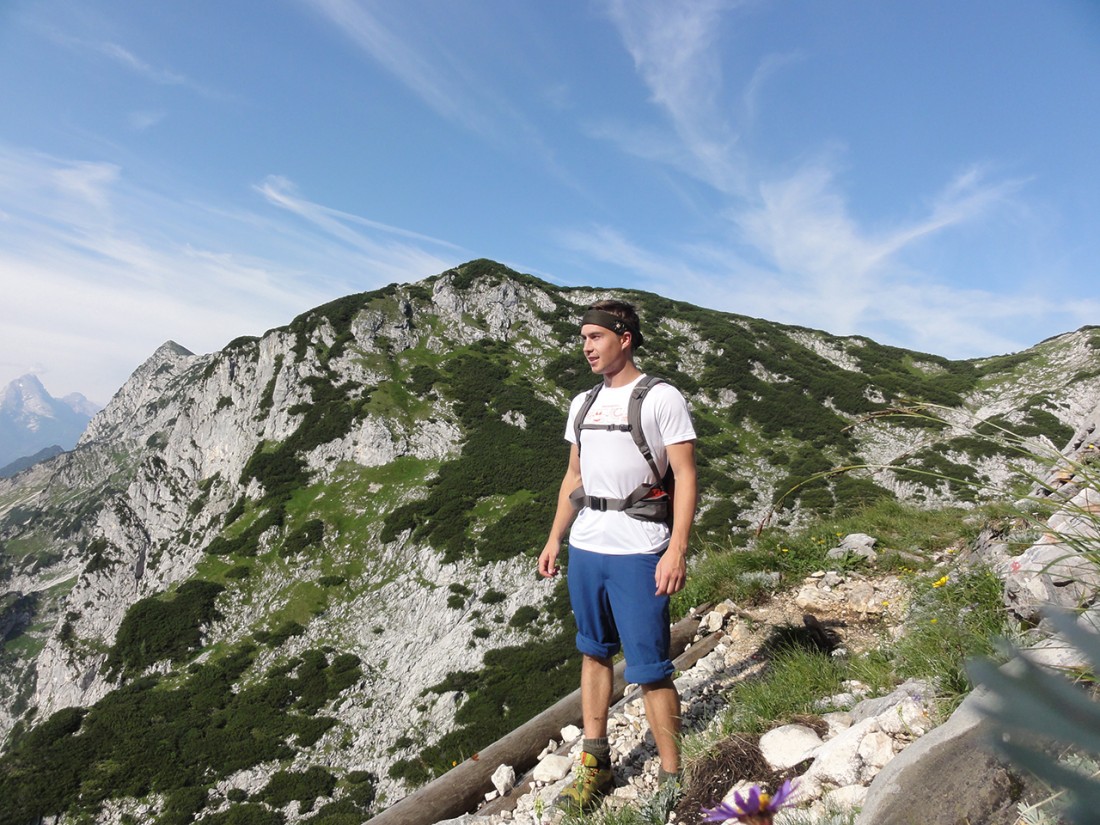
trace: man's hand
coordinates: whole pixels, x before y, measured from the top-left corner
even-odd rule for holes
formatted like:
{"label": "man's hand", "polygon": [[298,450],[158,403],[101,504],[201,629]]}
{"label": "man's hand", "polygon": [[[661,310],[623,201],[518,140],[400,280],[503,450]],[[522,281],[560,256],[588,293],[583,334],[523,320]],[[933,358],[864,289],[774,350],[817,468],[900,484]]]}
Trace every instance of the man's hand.
{"label": "man's hand", "polygon": [[656,595],[671,595],[682,590],[686,583],[686,559],[684,553],[670,547],[663,555],[658,564],[655,571]]}
{"label": "man's hand", "polygon": [[549,578],[556,576],[559,571],[556,561],[561,549],[561,543],[554,541],[548,541],[538,560],[538,570],[541,576]]}

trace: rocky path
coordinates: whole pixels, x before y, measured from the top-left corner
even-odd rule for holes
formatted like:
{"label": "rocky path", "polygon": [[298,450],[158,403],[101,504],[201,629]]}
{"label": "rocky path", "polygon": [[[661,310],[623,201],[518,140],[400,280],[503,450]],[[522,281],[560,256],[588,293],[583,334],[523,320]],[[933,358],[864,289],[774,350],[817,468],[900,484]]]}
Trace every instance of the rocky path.
{"label": "rocky path", "polygon": [[[813,808],[819,815],[861,804],[872,776],[894,755],[931,726],[928,706],[932,692],[927,685],[911,682],[888,697],[860,701],[864,688],[856,683],[827,703],[816,723],[783,726],[742,747],[740,754],[725,753],[724,765],[691,765],[683,799],[667,816],[666,822],[696,823],[700,804],[713,805],[729,792],[759,781],[770,785],[780,776],[801,775],[800,809]],[[822,644],[841,644],[834,656],[871,647],[901,618],[903,586],[893,577],[874,579],[860,575],[824,571],[806,579],[793,597],[774,598],[768,605],[746,611],[727,601],[701,616],[697,642],[714,648],[675,678],[683,703],[684,733],[696,733],[715,723],[727,706],[727,693],[733,684],[761,672],[776,633],[799,633],[812,642],[822,624],[840,635]],[[572,726],[562,730],[561,740],[548,742],[542,760],[528,776],[516,778],[508,766],[501,766],[493,778],[497,786],[481,812],[439,822],[443,825],[541,825],[560,822],[563,816],[551,802],[569,781],[580,750],[581,731]],[[608,725],[617,787],[601,803],[606,807],[657,804],[657,753],[644,715],[640,691],[630,688],[613,710]],[[808,627],[803,618],[809,612],[820,620],[818,628]]]}

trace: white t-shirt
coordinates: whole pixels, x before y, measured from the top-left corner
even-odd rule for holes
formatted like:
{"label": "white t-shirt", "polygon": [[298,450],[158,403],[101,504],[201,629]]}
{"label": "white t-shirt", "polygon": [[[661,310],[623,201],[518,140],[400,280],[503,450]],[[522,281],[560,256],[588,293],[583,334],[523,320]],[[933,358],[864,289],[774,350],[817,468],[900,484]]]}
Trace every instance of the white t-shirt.
{"label": "white t-shirt", "polygon": [[[636,445],[630,431],[586,430],[581,435],[580,465],[584,488],[587,495],[604,498],[625,498],[644,482],[655,483],[651,469]],[[610,554],[660,553],[668,546],[670,532],[668,525],[634,518],[621,511],[596,511],[583,507],[570,529],[570,544],[586,551]],[[662,476],[668,465],[666,445],[695,440],[696,436],[685,399],[678,390],[666,383],[653,385],[643,401],[641,413],[642,427]],[[602,387],[584,422],[591,424],[627,424],[630,395],[637,381],[623,387]],[[576,442],[573,422],[587,393],[581,393],[572,400],[566,427],[566,438],[571,444]]]}

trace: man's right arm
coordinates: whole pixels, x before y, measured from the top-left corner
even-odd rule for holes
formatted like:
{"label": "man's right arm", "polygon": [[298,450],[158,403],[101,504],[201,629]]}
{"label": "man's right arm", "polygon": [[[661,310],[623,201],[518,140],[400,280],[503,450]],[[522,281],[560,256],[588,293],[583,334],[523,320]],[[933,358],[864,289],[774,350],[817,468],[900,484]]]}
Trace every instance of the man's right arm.
{"label": "man's right arm", "polygon": [[556,561],[569,528],[573,521],[577,512],[569,496],[582,483],[579,458],[579,447],[572,443],[568,466],[560,486],[554,518],[546,544],[538,559],[538,569],[541,576],[548,577],[556,576],[558,570]]}

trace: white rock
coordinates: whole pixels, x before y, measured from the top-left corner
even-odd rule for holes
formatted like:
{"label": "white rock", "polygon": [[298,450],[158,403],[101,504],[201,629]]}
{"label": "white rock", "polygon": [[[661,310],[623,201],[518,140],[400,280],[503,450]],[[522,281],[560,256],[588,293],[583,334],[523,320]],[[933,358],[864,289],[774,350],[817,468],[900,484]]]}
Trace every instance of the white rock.
{"label": "white rock", "polygon": [[772,729],[760,737],[759,746],[764,757],[773,769],[782,770],[793,766],[807,759],[824,743],[815,731],[805,725],[791,724]]}
{"label": "white rock", "polygon": [[822,719],[828,724],[829,728],[827,738],[831,738],[835,736],[840,732],[850,727],[853,723],[853,719],[849,713],[842,711],[833,711],[822,714]]}
{"label": "white rock", "polygon": [[567,725],[561,729],[560,733],[563,744],[575,740],[580,737],[582,733],[581,729],[574,725]]}
{"label": "white rock", "polygon": [[535,767],[533,773],[533,780],[537,782],[551,783],[562,779],[569,774],[572,767],[572,761],[568,756],[551,754],[542,759]]}
{"label": "white rock", "polygon": [[837,546],[827,553],[827,558],[842,558],[850,554],[873,562],[877,557],[877,553],[874,548],[878,540],[868,535],[861,533],[854,533],[844,537]]}
{"label": "white rock", "polygon": [[919,698],[908,696],[892,708],[880,714],[876,718],[882,730],[892,736],[916,737],[922,735],[934,726],[926,705]]}
{"label": "white rock", "polygon": [[862,760],[859,755],[859,747],[862,740],[869,733],[879,730],[878,722],[873,718],[859,722],[825,743],[816,753],[813,765],[803,774],[800,786],[800,795],[810,799],[815,799],[828,789],[862,783]]}
{"label": "white rock", "polygon": [[803,586],[795,595],[794,602],[801,610],[812,612],[828,612],[833,610],[842,602],[842,597],[838,594],[823,589],[814,583]]}
{"label": "white rock", "polygon": [[894,741],[888,734],[880,730],[868,733],[859,743],[858,753],[864,764],[864,778],[869,779],[891,760],[895,754]]}
{"label": "white rock", "polygon": [[500,795],[504,795],[514,787],[516,776],[513,766],[501,764],[493,773],[491,779],[494,786]]}
{"label": "white rock", "polygon": [[862,807],[866,799],[868,788],[863,785],[850,785],[831,790],[822,797],[822,801],[826,810],[845,812]]}
{"label": "white rock", "polygon": [[716,611],[710,611],[704,618],[701,624],[701,628],[711,633],[721,630],[724,624],[724,616]]}
{"label": "white rock", "polygon": [[866,581],[856,581],[846,582],[837,588],[835,594],[842,604],[851,610],[863,614],[872,613],[876,614],[883,612],[882,600],[877,594],[873,585]]}

